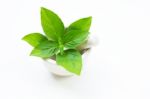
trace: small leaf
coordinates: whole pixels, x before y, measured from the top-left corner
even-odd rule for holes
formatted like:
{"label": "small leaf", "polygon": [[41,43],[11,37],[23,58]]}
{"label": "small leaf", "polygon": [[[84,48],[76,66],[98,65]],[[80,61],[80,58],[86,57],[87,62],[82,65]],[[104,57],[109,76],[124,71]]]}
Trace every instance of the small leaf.
{"label": "small leaf", "polygon": [[61,53],[57,54],[56,59],[57,64],[62,66],[67,70],[78,75],[80,75],[82,66],[82,59],[81,55],[78,51],[71,49],[69,50],[64,51],[64,54],[63,55],[59,54]]}
{"label": "small leaf", "polygon": [[64,24],[63,23],[57,14],[56,14],[50,10],[47,9],[43,7],[41,9],[41,22],[43,29],[49,40],[54,40],[54,41],[58,40],[59,37],[60,39],[63,34],[64,32]]}
{"label": "small leaf", "polygon": [[41,43],[39,45],[33,49],[30,55],[35,56],[42,57],[43,58],[47,58],[52,56],[57,53],[58,49],[58,44],[56,42],[50,41],[45,41]]}
{"label": "small leaf", "polygon": [[31,46],[35,47],[39,44],[40,44],[41,41],[44,41],[48,39],[43,35],[39,33],[32,33],[30,34],[29,34],[23,37],[22,40],[23,40],[29,43]]}
{"label": "small leaf", "polygon": [[81,44],[87,39],[89,32],[82,31],[78,30],[72,30],[70,31],[64,35],[63,40],[64,40],[64,44],[66,48],[75,48]]}
{"label": "small leaf", "polygon": [[67,29],[67,31],[74,30],[79,30],[88,32],[90,28],[92,19],[92,17],[86,17],[88,18],[83,18],[76,21],[71,24]]}

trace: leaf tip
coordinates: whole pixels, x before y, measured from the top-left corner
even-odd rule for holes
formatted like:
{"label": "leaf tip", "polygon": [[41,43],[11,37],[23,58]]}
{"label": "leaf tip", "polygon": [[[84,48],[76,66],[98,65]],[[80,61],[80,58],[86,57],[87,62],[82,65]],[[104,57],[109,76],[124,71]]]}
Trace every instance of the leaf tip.
{"label": "leaf tip", "polygon": [[47,9],[45,7],[41,7],[41,10]]}
{"label": "leaf tip", "polygon": [[86,17],[92,19],[92,16],[88,16],[90,17]]}
{"label": "leaf tip", "polygon": [[26,35],[22,37],[21,40],[22,40],[26,41],[26,37],[28,37]]}
{"label": "leaf tip", "polygon": [[48,10],[47,8],[43,7],[41,7],[41,13],[43,13]]}
{"label": "leaf tip", "polygon": [[32,50],[29,55],[30,56],[35,56],[33,54],[33,50]]}
{"label": "leaf tip", "polygon": [[91,22],[92,20],[92,16],[90,16],[86,18],[89,19]]}
{"label": "leaf tip", "polygon": [[80,76],[81,72],[81,71],[74,73],[78,76]]}
{"label": "leaf tip", "polygon": [[53,13],[55,13],[49,9],[45,8],[46,7],[41,7],[41,12],[46,12],[44,11],[48,12],[46,11]]}

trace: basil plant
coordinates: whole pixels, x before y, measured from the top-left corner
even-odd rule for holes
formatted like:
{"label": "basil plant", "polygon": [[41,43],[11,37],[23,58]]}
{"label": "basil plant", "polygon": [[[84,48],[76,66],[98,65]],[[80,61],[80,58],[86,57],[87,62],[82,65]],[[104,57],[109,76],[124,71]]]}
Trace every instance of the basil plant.
{"label": "basil plant", "polygon": [[87,41],[87,38],[89,34],[89,30],[91,25],[92,17],[88,17],[80,19],[74,22],[67,27],[65,27],[62,21],[58,15],[52,11],[46,8],[42,7],[41,8],[41,24],[45,35],[44,35],[40,33],[32,33],[25,36],[22,39],[27,42],[32,46],[33,46],[33,50],[32,50],[30,55],[40,57],[45,59],[50,58],[55,58],[57,64],[63,67],[70,72],[74,73],[75,74],[80,75],[82,67],[82,56],[80,50],[77,48],[80,46],[85,42]]}

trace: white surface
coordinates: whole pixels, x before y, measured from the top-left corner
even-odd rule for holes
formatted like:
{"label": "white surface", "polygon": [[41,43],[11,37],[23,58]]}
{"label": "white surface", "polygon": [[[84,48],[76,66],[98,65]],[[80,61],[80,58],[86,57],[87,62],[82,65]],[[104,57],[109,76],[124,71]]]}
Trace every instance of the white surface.
{"label": "white surface", "polygon": [[[150,5],[150,0],[1,0],[0,3],[0,47],[0,99],[150,99]],[[31,32],[42,32],[40,21],[39,11],[41,6],[43,6],[53,10],[59,14],[64,21],[66,25],[75,20],[81,17],[84,17],[92,15],[93,17],[93,22],[91,30],[92,35],[97,35],[100,41],[99,46],[93,49],[94,51],[89,55],[90,59],[88,66],[83,68],[82,75],[79,77],[77,76],[69,78],[60,78],[54,77],[50,74],[48,72],[39,58],[33,57],[28,56],[32,48],[27,44],[21,40],[22,36]]]}

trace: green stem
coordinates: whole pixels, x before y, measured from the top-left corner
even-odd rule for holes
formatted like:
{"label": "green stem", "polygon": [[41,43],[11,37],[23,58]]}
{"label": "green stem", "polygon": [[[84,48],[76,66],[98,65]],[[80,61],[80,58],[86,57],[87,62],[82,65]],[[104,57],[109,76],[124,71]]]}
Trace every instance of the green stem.
{"label": "green stem", "polygon": [[60,48],[60,54],[63,55],[64,51],[64,47],[62,45]]}
{"label": "green stem", "polygon": [[64,47],[61,39],[59,38],[58,40],[60,52],[61,55],[63,55],[64,51]]}

